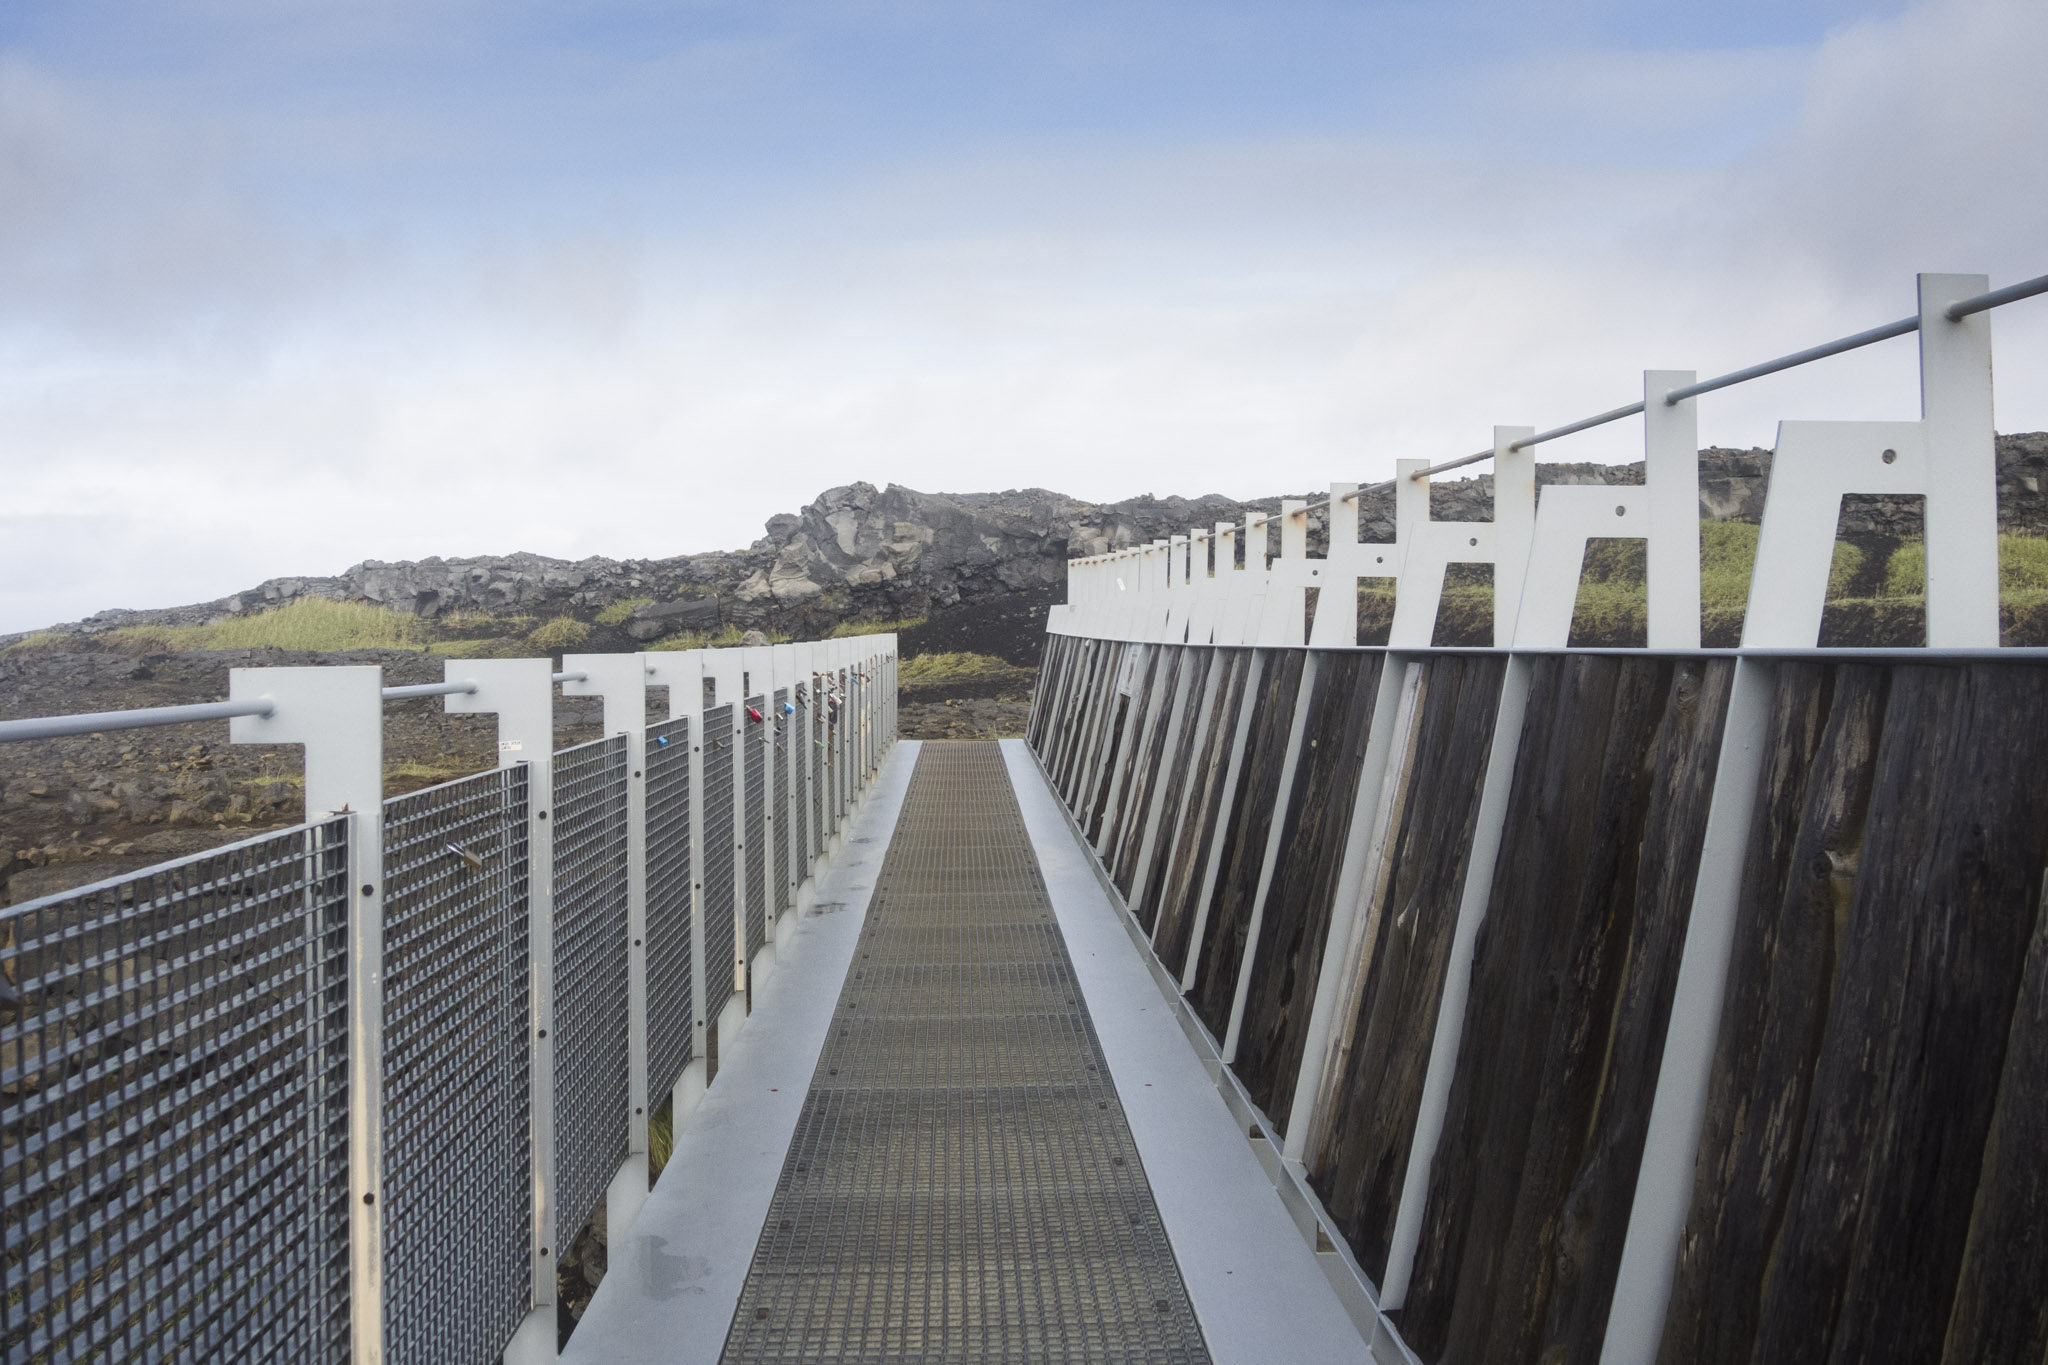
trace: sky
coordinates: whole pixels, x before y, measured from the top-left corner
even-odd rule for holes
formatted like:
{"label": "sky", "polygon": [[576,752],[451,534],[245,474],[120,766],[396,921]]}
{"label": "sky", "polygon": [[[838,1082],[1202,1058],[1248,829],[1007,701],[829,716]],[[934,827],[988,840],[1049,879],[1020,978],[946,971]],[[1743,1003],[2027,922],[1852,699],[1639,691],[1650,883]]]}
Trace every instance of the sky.
{"label": "sky", "polygon": [[[1257,496],[1389,475],[1396,457],[1449,458],[1485,447],[1496,422],[1551,426],[1638,399],[1646,367],[1718,373],[1912,313],[1916,270],[1983,272],[1997,285],[2048,272],[2048,7],[2037,0],[1716,0],[1347,0],[947,0],[12,0],[0,10],[0,634],[113,608],[206,601],[274,576],[336,573],[359,560],[507,553],[655,557],[748,545],[768,518],[854,480],[945,492],[1040,486],[1099,501],[1146,493]],[[1703,441],[1768,447],[1782,418],[1916,418],[1916,353],[1904,339],[1702,399]],[[1994,315],[1999,429],[2048,429],[2048,297]],[[1545,447],[1547,459],[1625,460],[1639,455],[1640,425],[1624,423]]]}

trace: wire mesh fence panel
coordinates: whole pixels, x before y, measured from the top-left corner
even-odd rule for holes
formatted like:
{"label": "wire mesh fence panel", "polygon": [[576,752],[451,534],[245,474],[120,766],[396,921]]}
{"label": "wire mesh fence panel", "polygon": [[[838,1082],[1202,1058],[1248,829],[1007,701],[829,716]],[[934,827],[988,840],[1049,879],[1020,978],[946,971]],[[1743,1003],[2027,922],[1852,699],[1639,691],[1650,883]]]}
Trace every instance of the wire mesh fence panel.
{"label": "wire mesh fence panel", "polygon": [[807,871],[813,850],[812,785],[810,779],[811,755],[811,730],[808,707],[801,690],[794,703],[795,711],[789,722],[787,733],[789,743],[796,746],[794,819],[796,823],[795,843],[799,860],[799,881]]}
{"label": "wire mesh fence panel", "polygon": [[647,850],[646,937],[649,1074],[649,1093],[657,1100],[672,1088],[693,1056],[691,984],[691,860],[689,788],[690,722],[685,716],[648,728],[646,739],[646,828]]}
{"label": "wire mesh fence panel", "polygon": [[386,1337],[391,1359],[491,1365],[517,1328],[530,1300],[531,1169],[529,1135],[528,770],[524,766],[490,771],[384,802],[384,1029],[383,1072]]}
{"label": "wire mesh fence panel", "polygon": [[303,825],[0,912],[0,1203],[4,1203],[6,1290],[0,1297],[0,1343],[9,1362],[142,1362],[264,1358],[340,1362],[349,1356],[348,818]]}
{"label": "wire mesh fence panel", "polygon": [[727,703],[704,712],[703,775],[702,789],[705,808],[702,818],[706,996],[703,1018],[714,1020],[734,990],[736,952],[733,789],[734,779],[733,705]]}
{"label": "wire mesh fence panel", "polygon": [[566,1248],[602,1197],[625,1157],[628,1139],[627,737],[618,735],[557,752],[553,773],[554,952],[556,1244]]}
{"label": "wire mesh fence panel", "polygon": [[810,809],[813,854],[822,852],[829,832],[826,792],[829,784],[830,758],[825,719],[829,709],[824,700],[817,675],[813,675],[812,705],[808,732],[811,740]]}
{"label": "wire mesh fence panel", "polygon": [[743,731],[745,757],[744,808],[745,824],[741,840],[745,890],[746,956],[749,963],[764,943],[768,901],[766,884],[767,862],[767,769],[768,747],[751,717],[763,713],[765,697],[748,698],[749,727]]}
{"label": "wire mesh fence panel", "polygon": [[790,725],[788,688],[776,690],[773,700],[772,718],[775,729],[772,751],[772,810],[777,821],[773,833],[773,874],[771,880],[771,903],[777,917],[790,906],[790,846],[792,831],[783,824],[792,818],[789,761],[794,735]]}

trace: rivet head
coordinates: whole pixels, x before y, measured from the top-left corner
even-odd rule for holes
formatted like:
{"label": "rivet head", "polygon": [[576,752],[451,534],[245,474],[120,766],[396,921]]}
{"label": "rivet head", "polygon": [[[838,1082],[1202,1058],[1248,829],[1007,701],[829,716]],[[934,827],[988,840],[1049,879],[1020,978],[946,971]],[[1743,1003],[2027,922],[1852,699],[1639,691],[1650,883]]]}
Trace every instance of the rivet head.
{"label": "rivet head", "polygon": [[363,1196],[363,1202],[366,1206],[373,1205],[375,1198],[374,1193],[366,1192]]}
{"label": "rivet head", "polygon": [[1615,514],[1618,518],[1626,515],[1626,505],[1617,505],[1615,509]]}
{"label": "rivet head", "polygon": [[364,884],[361,889],[361,896],[368,897],[374,895],[374,887],[369,884]]}
{"label": "rivet head", "polygon": [[1477,542],[1476,537],[1468,538],[1468,545],[1476,548]]}
{"label": "rivet head", "polygon": [[1895,462],[1897,458],[1897,451],[1889,448],[1882,451],[1881,458],[1884,463],[1889,465]]}

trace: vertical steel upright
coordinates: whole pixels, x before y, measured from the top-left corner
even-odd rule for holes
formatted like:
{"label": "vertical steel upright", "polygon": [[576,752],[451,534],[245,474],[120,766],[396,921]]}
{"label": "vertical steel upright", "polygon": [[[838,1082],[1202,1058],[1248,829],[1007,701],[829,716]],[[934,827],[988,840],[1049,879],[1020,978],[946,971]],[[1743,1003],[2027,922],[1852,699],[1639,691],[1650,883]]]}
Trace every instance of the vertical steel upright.
{"label": "vertical steel upright", "polygon": [[384,1359],[383,1303],[382,1106],[382,669],[376,666],[230,669],[229,700],[273,702],[273,713],[231,718],[230,743],[303,745],[305,750],[304,797],[307,820],[345,813],[349,818],[348,1013],[350,1036],[350,1286],[352,1359],[359,1365],[381,1365]]}
{"label": "vertical steel upright", "polygon": [[624,1239],[646,1199],[649,1187],[648,1119],[650,1107],[648,1065],[646,920],[647,904],[646,785],[645,774],[648,665],[643,654],[607,654],[565,655],[562,669],[571,676],[562,683],[564,695],[602,698],[604,734],[625,736],[627,745],[627,923],[621,927],[627,947],[628,1035],[627,1156],[606,1192],[607,1236]]}

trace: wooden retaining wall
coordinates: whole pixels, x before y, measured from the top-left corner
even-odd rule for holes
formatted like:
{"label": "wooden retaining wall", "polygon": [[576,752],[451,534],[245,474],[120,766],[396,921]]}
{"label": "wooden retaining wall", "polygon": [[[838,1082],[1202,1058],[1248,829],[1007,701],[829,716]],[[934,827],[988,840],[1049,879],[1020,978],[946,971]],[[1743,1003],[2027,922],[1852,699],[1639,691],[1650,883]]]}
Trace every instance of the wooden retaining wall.
{"label": "wooden retaining wall", "polygon": [[[1638,1194],[1738,667],[1765,670],[1769,709],[1740,893],[1685,1229],[1671,1275],[1660,1362],[2044,1361],[2048,1347],[2048,666],[2014,662],[1741,662],[1696,656],[1339,651],[1135,644],[1053,636],[1027,738],[1158,957],[1272,1133],[1282,1137],[1371,1290],[1400,1282],[1380,1320],[1417,1361],[1598,1361]],[[1492,762],[1507,761],[1505,809],[1490,844],[1482,815]],[[1491,879],[1468,888],[1475,847],[1489,848]],[[1527,701],[1501,711],[1511,668]]]}

